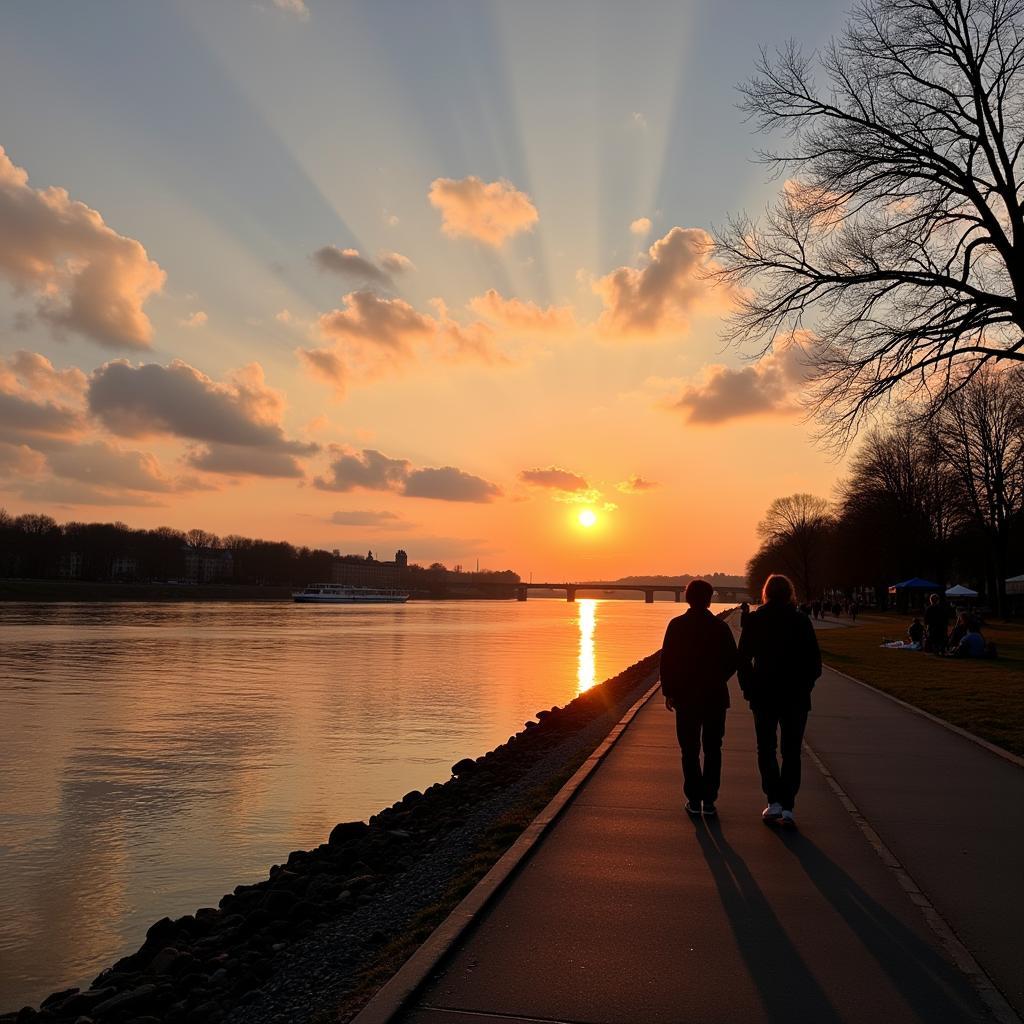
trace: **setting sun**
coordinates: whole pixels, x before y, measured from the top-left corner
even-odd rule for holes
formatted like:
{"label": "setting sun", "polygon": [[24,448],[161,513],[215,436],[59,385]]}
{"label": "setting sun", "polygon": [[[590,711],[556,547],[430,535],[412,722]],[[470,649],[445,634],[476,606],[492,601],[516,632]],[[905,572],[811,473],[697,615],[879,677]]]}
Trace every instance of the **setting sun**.
{"label": "setting sun", "polygon": [[584,509],[579,512],[577,519],[580,525],[586,528],[593,527],[597,521],[597,514],[591,509]]}

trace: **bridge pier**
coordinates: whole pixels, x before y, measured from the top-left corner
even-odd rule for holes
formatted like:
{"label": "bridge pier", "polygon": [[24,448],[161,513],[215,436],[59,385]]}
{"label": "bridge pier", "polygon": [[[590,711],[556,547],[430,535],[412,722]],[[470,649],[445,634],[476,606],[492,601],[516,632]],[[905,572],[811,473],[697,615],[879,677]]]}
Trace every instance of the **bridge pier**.
{"label": "bridge pier", "polygon": [[518,601],[523,602],[527,601],[528,595],[528,588],[524,586],[517,587],[517,592],[516,596]]}
{"label": "bridge pier", "polygon": [[677,588],[674,592],[674,599],[675,603],[679,603],[682,601],[683,591]]}
{"label": "bridge pier", "polygon": [[654,602],[654,590],[650,589],[646,589],[644,592],[645,596],[645,603],[649,604]]}
{"label": "bridge pier", "polygon": [[574,602],[576,598],[576,588],[571,587],[566,588],[567,602]]}

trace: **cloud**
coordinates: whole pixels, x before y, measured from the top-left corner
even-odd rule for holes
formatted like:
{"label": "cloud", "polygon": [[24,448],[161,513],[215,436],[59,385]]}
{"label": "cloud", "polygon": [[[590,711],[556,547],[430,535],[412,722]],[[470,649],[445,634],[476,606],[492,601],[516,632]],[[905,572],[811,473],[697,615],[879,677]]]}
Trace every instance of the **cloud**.
{"label": "cloud", "polygon": [[284,396],[266,385],[262,367],[256,362],[230,373],[226,381],[220,384],[181,360],[173,360],[167,367],[156,364],[132,365],[125,361],[108,362],[93,372],[88,385],[87,398],[90,411],[110,432],[126,438],[165,434],[210,443],[256,448],[293,455],[312,454],[319,446],[287,439],[280,422],[284,411]]}
{"label": "cloud", "polygon": [[411,260],[398,252],[385,251],[380,254],[379,258],[381,267],[385,270],[392,274],[399,274],[415,271],[415,266]]}
{"label": "cloud", "polygon": [[279,10],[295,17],[299,20],[305,21],[309,19],[310,15],[308,8],[303,0],[272,0],[274,7]]}
{"label": "cloud", "polygon": [[530,301],[524,301],[517,298],[506,299],[494,289],[490,289],[482,295],[472,298],[468,304],[469,308],[478,315],[512,330],[541,334],[570,333],[577,329],[575,313],[571,306],[542,308]]}
{"label": "cloud", "polygon": [[397,298],[383,298],[370,291],[353,291],[344,297],[344,308],[334,310],[321,316],[319,320],[319,328],[326,336],[345,341],[366,343],[377,348],[389,349],[398,354],[410,354],[414,340],[430,336],[436,330],[436,323],[430,316],[419,313],[405,300]]}
{"label": "cloud", "polygon": [[570,492],[589,490],[589,484],[584,478],[570,471],[552,466],[545,469],[538,468],[520,471],[519,479],[526,483],[536,486]]}
{"label": "cloud", "polygon": [[204,471],[232,476],[254,476],[274,478],[302,478],[304,474],[303,468],[293,454],[283,451],[227,444],[212,443],[204,447],[192,449],[186,457],[187,464]]}
{"label": "cloud", "polygon": [[290,323],[293,319],[293,315],[287,308],[283,308],[274,315],[274,319],[278,322],[284,324]]}
{"label": "cloud", "polygon": [[22,480],[27,477],[38,475],[45,468],[46,460],[43,454],[24,444],[14,444],[0,441],[0,477],[14,477]]}
{"label": "cloud", "polygon": [[72,480],[49,479],[27,484],[20,492],[23,498],[35,502],[52,502],[63,505],[78,506],[122,507],[161,507],[166,503],[147,493],[126,491],[114,492],[104,490],[93,485]]}
{"label": "cloud", "polygon": [[322,490],[344,492],[360,488],[369,490],[392,491],[408,496],[460,502],[487,502],[503,493],[497,485],[451,466],[415,469],[408,460],[391,458],[374,449],[364,449],[360,452],[341,446],[332,446],[333,459],[330,464],[329,475],[315,478],[313,485]]}
{"label": "cloud", "polygon": [[48,454],[47,459],[51,471],[58,477],[102,487],[162,493],[193,489],[196,481],[192,479],[178,480],[169,476],[164,472],[155,456],[150,453],[134,450],[123,450],[105,441],[98,440],[56,450]]}
{"label": "cloud", "polygon": [[149,297],[162,289],[166,275],[138,241],[115,233],[104,221],[100,214],[83,203],[71,200],[66,190],[55,186],[38,190],[29,185],[27,172],[16,166],[0,146],[0,277],[6,278],[18,292],[31,292],[37,297],[36,315],[60,334],[70,331],[84,336],[103,346],[116,349],[149,348],[154,330],[142,307]]}
{"label": "cloud", "polygon": [[407,529],[413,525],[392,512],[386,511],[358,510],[339,511],[334,512],[329,519],[332,524],[343,526],[352,526],[367,527],[378,530],[388,530]]}
{"label": "cloud", "polygon": [[622,493],[633,494],[640,493],[658,488],[660,484],[656,482],[645,480],[639,476],[633,476],[625,481],[620,482],[616,484],[616,489]]}
{"label": "cloud", "polygon": [[641,129],[646,130],[648,126],[648,120],[642,112],[635,111],[631,113],[631,119],[632,123]]}
{"label": "cloud", "polygon": [[331,271],[346,277],[390,287],[391,281],[389,273],[379,267],[370,260],[362,256],[353,248],[341,249],[333,245],[327,245],[313,252],[312,259],[321,269]]}
{"label": "cloud", "polygon": [[372,490],[394,490],[403,485],[412,467],[408,460],[390,458],[373,449],[365,449],[360,453],[342,447],[331,446],[335,456],[330,465],[330,477],[316,477],[314,484],[318,489],[345,492],[358,488]]}
{"label": "cloud", "polygon": [[349,371],[343,360],[331,349],[316,349],[298,348],[296,352],[311,374],[319,378],[334,387],[340,396],[344,394],[347,389]]}
{"label": "cloud", "polygon": [[67,440],[81,433],[86,425],[81,405],[87,378],[79,369],[57,370],[49,360],[36,353],[18,351],[8,358],[0,358],[0,439],[13,445],[50,446],[57,440]]}
{"label": "cloud", "polygon": [[470,175],[463,179],[438,178],[432,182],[428,195],[430,203],[441,212],[443,232],[452,238],[469,237],[496,247],[515,234],[532,229],[539,219],[538,212],[529,197],[506,180],[485,183],[480,178]]}
{"label": "cloud", "polygon": [[646,236],[650,232],[652,225],[651,219],[644,217],[640,217],[631,222],[629,228],[632,234],[642,237]]}
{"label": "cloud", "polygon": [[407,477],[403,492],[406,496],[458,502],[488,502],[501,495],[502,491],[497,485],[451,466],[437,468],[426,468],[412,471]]}
{"label": "cloud", "polygon": [[191,313],[186,317],[179,320],[179,325],[186,328],[193,329],[200,328],[206,325],[208,321],[208,316],[206,312],[199,310]]}
{"label": "cloud", "polygon": [[666,235],[650,245],[643,267],[620,267],[595,281],[592,287],[605,306],[597,322],[601,333],[612,335],[653,335],[686,332],[692,313],[714,308],[714,299],[722,293],[714,292],[706,274],[711,264],[709,258],[711,238],[703,229],[673,227]]}
{"label": "cloud", "polygon": [[672,406],[684,413],[687,422],[697,424],[713,424],[749,416],[791,414],[798,410],[800,392],[811,376],[810,364],[799,340],[780,345],[755,363],[739,368],[716,365],[706,366],[701,381],[686,386]]}

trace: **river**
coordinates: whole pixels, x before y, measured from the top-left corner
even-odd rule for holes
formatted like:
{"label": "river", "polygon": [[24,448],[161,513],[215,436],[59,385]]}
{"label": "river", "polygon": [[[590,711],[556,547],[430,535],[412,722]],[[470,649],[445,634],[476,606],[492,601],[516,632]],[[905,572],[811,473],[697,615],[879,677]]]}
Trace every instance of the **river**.
{"label": "river", "polygon": [[400,606],[300,606],[287,603],[3,604],[0,613],[0,1012],[36,1001],[58,988],[87,982],[111,961],[137,948],[150,922],[212,904],[239,882],[256,881],[292,850],[319,845],[337,821],[364,818],[408,792],[448,778],[453,761],[482,753],[507,739],[540,709],[558,705],[658,648],[668,619],[683,609],[670,602],[538,599],[522,602],[414,602]]}

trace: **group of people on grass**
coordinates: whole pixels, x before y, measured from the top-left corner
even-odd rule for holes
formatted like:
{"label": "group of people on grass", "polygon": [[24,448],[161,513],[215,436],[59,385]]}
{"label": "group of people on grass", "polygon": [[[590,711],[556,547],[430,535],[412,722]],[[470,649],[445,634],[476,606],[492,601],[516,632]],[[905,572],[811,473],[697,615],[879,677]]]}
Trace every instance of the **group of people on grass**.
{"label": "group of people on grass", "polygon": [[943,605],[938,594],[932,594],[922,617],[915,617],[908,628],[906,641],[897,641],[882,645],[891,648],[909,650],[922,650],[941,656],[957,658],[978,658],[995,657],[995,646],[984,639],[980,617],[967,611],[957,611],[953,630],[949,629],[950,611],[947,606]]}
{"label": "group of people on grass", "polygon": [[676,732],[681,750],[685,812],[694,817],[714,818],[721,777],[721,751],[730,699],[727,682],[734,672],[752,712],[761,784],[768,802],[761,815],[765,824],[795,828],[794,806],[801,779],[801,746],[811,703],[810,694],[823,668],[812,620],[797,607],[793,585],[785,575],[771,575],[764,585],[761,605],[754,611],[744,610],[738,647],[728,624],[709,611],[714,588],[706,580],[691,580],[684,594],[690,610],[669,622],[661,652],[660,675],[666,709],[675,713]]}

